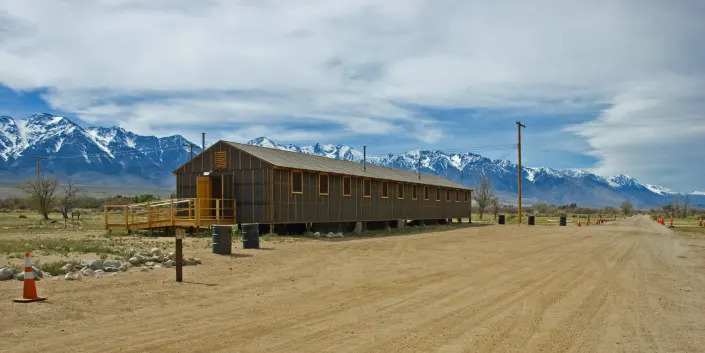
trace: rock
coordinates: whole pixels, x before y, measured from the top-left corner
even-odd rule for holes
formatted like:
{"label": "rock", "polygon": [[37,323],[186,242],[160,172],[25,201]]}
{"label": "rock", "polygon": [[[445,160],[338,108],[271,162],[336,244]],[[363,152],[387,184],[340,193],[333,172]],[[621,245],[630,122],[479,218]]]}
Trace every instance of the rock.
{"label": "rock", "polygon": [[23,272],[19,273],[14,277],[19,281],[23,281],[24,279],[25,273]]}
{"label": "rock", "polygon": [[104,272],[118,272],[120,270],[119,267],[113,267],[109,266],[104,268]]}
{"label": "rock", "polygon": [[320,232],[316,232],[314,233],[313,234],[314,237],[319,237],[321,236]]}
{"label": "rock", "polygon": [[111,277],[116,276],[120,273],[118,272],[114,272],[109,274],[106,276]]}
{"label": "rock", "polygon": [[81,275],[77,272],[69,272],[63,277],[67,280],[79,280],[81,279]]}
{"label": "rock", "polygon": [[175,253],[173,252],[169,252],[167,255],[167,259],[172,260],[174,259]]}
{"label": "rock", "polygon": [[339,238],[343,238],[344,237],[343,233],[339,232],[334,235]]}
{"label": "rock", "polygon": [[150,249],[150,255],[154,256],[161,255],[162,255],[162,250],[159,248],[155,248],[157,247]]}
{"label": "rock", "polygon": [[193,258],[187,258],[189,259],[184,259],[182,260],[182,264],[185,266],[190,266],[195,265],[197,264]]}
{"label": "rock", "polygon": [[363,223],[361,222],[356,222],[355,225],[354,229],[354,233],[358,234],[362,233],[363,229]]}
{"label": "rock", "polygon": [[118,268],[121,266],[121,262],[117,260],[105,260],[103,263],[103,267],[109,267]]}
{"label": "rock", "polygon": [[74,265],[70,263],[67,264],[61,267],[59,273],[63,275],[64,274],[68,274],[66,273],[72,272]]}
{"label": "rock", "polygon": [[170,260],[168,260],[164,262],[163,265],[166,268],[172,268],[170,267],[174,266],[174,261]]}
{"label": "rock", "polygon": [[95,274],[103,274],[105,271],[101,269],[97,270],[96,269]]}
{"label": "rock", "polygon": [[44,276],[44,274],[42,270],[34,266],[32,266],[34,274],[35,274],[34,278],[37,279],[43,278]]}
{"label": "rock", "polygon": [[155,262],[151,261],[149,261],[145,263],[145,266],[154,266],[155,264]]}
{"label": "rock", "polygon": [[125,272],[129,269],[129,264],[123,264],[119,269],[120,271]]}
{"label": "rock", "polygon": [[12,279],[14,274],[12,269],[10,268],[1,268],[0,271],[0,281],[4,281]]}
{"label": "rock", "polygon": [[98,270],[103,268],[103,261],[99,259],[98,259],[91,261],[89,267],[93,270]]}
{"label": "rock", "polygon": [[19,215],[18,219],[19,218],[21,219],[25,219],[28,217],[24,215]]}
{"label": "rock", "polygon": [[162,254],[158,254],[160,255],[155,256],[153,261],[160,262],[160,263],[164,261],[164,256]]}
{"label": "rock", "polygon": [[334,237],[334,233],[330,232],[326,234],[327,239],[328,238],[332,238]]}
{"label": "rock", "polygon": [[154,265],[153,268],[161,268],[163,267],[162,264],[157,263],[157,264]]}
{"label": "rock", "polygon": [[132,256],[128,261],[129,263],[133,265],[137,265],[140,264],[141,261],[140,260],[137,256]]}
{"label": "rock", "polygon": [[93,276],[95,274],[93,270],[89,268],[85,268],[80,271],[80,273],[84,276]]}
{"label": "rock", "polygon": [[141,267],[140,270],[140,272],[148,272],[149,270],[149,268],[147,267]]}
{"label": "rock", "polygon": [[200,259],[198,258],[194,258],[194,260],[196,264],[200,264],[202,263]]}

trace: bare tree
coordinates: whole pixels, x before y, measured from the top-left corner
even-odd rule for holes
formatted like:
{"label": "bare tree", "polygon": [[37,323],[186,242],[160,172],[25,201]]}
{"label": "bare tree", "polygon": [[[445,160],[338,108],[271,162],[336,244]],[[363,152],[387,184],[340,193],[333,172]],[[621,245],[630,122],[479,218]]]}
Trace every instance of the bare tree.
{"label": "bare tree", "polygon": [[500,203],[498,197],[495,196],[494,195],[490,201],[490,210],[494,216],[494,219],[497,220],[497,216],[499,212],[500,208]]}
{"label": "bare tree", "polygon": [[39,213],[45,221],[49,219],[48,215],[54,204],[55,200],[54,193],[58,184],[58,180],[55,178],[43,178],[36,180],[29,179],[17,187],[27,196],[28,196],[30,200],[36,207]]}
{"label": "bare tree", "polygon": [[83,189],[79,188],[71,179],[67,179],[67,182],[62,188],[63,193],[62,194],[59,201],[60,205],[60,210],[62,214],[65,221],[69,219],[69,214],[73,208],[75,203],[76,198],[79,193],[83,192]]}
{"label": "bare tree", "polygon": [[686,194],[684,198],[683,205],[683,216],[684,218],[688,216],[688,212],[691,204],[691,199],[690,195]]}
{"label": "bare tree", "polygon": [[679,217],[680,216],[680,212],[679,199],[678,195],[674,195],[673,208],[673,212],[675,217]]}
{"label": "bare tree", "polygon": [[494,197],[492,189],[491,183],[487,177],[483,175],[480,182],[476,187],[473,193],[473,197],[477,204],[479,213],[479,217],[481,220],[486,209],[490,204],[492,198]]}
{"label": "bare tree", "polygon": [[621,209],[625,216],[629,216],[632,213],[633,207],[632,203],[630,201],[626,200],[627,201],[622,202],[620,206]]}
{"label": "bare tree", "polygon": [[542,201],[536,201],[532,206],[534,213],[541,215],[544,215],[548,213],[549,206],[544,202]]}

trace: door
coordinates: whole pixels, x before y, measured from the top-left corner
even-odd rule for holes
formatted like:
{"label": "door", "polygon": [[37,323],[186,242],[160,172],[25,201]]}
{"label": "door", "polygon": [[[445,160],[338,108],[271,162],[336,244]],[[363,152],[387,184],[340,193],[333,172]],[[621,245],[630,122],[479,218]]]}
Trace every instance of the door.
{"label": "door", "polygon": [[210,215],[211,203],[212,193],[211,178],[207,176],[199,176],[197,179],[197,194],[198,202],[200,210],[200,215],[205,216]]}

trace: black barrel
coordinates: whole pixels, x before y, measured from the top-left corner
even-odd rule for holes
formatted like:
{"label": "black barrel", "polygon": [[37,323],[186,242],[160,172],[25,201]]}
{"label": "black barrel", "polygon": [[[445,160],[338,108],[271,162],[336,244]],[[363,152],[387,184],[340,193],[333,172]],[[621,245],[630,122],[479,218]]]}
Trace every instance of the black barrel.
{"label": "black barrel", "polygon": [[559,225],[562,226],[566,226],[567,224],[567,218],[566,216],[562,216],[560,217],[560,221]]}
{"label": "black barrel", "polygon": [[535,225],[535,216],[531,215],[528,218],[528,225],[533,225],[531,226]]}
{"label": "black barrel", "polygon": [[244,249],[259,249],[259,224],[242,224],[242,240]]}
{"label": "black barrel", "polygon": [[212,252],[215,254],[231,254],[232,250],[232,225],[212,225]]}
{"label": "black barrel", "polygon": [[498,216],[498,224],[505,224],[505,215],[501,214],[499,215]]}

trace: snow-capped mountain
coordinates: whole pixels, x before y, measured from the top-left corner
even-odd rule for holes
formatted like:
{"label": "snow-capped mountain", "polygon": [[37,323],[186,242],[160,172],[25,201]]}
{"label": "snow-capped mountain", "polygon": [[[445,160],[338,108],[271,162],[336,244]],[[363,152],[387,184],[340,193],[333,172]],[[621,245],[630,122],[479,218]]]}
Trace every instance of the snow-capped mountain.
{"label": "snow-capped mountain", "polygon": [[[623,174],[607,178],[586,171],[573,169],[559,170],[548,168],[538,168],[522,167],[522,192],[527,203],[538,200],[556,204],[576,203],[581,205],[598,207],[608,205],[618,205],[625,200],[629,200],[639,208],[658,207],[672,201],[676,193],[663,187],[642,183],[636,179]],[[384,156],[368,156],[368,163],[412,170],[418,170],[420,161],[422,171],[439,175],[471,187],[478,184],[482,175],[486,175],[505,202],[514,202],[516,193],[517,165],[505,160],[493,160],[473,153],[451,154],[441,151],[417,150],[399,154],[391,154]],[[282,145],[263,136],[248,142],[248,144],[353,161],[361,163],[363,157],[362,153],[348,146],[342,145],[317,144],[310,146]],[[694,206],[705,207],[705,196],[696,192],[691,194]]]}
{"label": "snow-capped mountain", "polygon": [[43,172],[58,176],[69,176],[82,182],[99,181],[109,178],[116,179],[143,179],[156,186],[165,186],[173,184],[169,173],[189,158],[189,148],[184,146],[188,141],[179,135],[158,138],[153,136],[141,136],[118,127],[102,128],[83,128],[66,118],[49,114],[36,114],[22,120],[16,120],[7,116],[0,117],[0,171],[5,179],[21,179],[36,172],[36,157],[42,157],[41,165]]}
{"label": "snow-capped mountain", "polygon": [[[175,181],[170,172],[189,159],[188,141],[179,135],[166,137],[142,136],[118,127],[96,127],[84,128],[66,118],[47,114],[36,114],[20,121],[6,116],[0,116],[0,176],[4,182],[14,182],[36,175],[36,156],[42,156],[42,172],[60,177],[70,177],[83,183],[121,185],[126,188],[147,187],[172,189]],[[555,204],[575,203],[587,206],[617,205],[627,199],[640,208],[657,207],[672,201],[676,193],[663,187],[643,183],[624,174],[606,178],[586,171],[522,167],[523,193],[527,204],[537,200]],[[368,156],[368,163],[418,171],[419,165],[423,172],[437,174],[471,187],[478,184],[482,175],[487,175],[504,202],[515,202],[517,165],[505,160],[494,160],[472,153],[450,154],[442,151],[416,150],[400,154],[390,154],[383,156]],[[363,153],[349,146],[317,143],[311,146],[298,146],[291,144],[280,144],[265,137],[261,137],[248,142],[249,144],[358,162],[363,161]],[[705,207],[705,192],[692,192],[692,206]],[[194,148],[194,153],[200,153],[200,148]]]}

